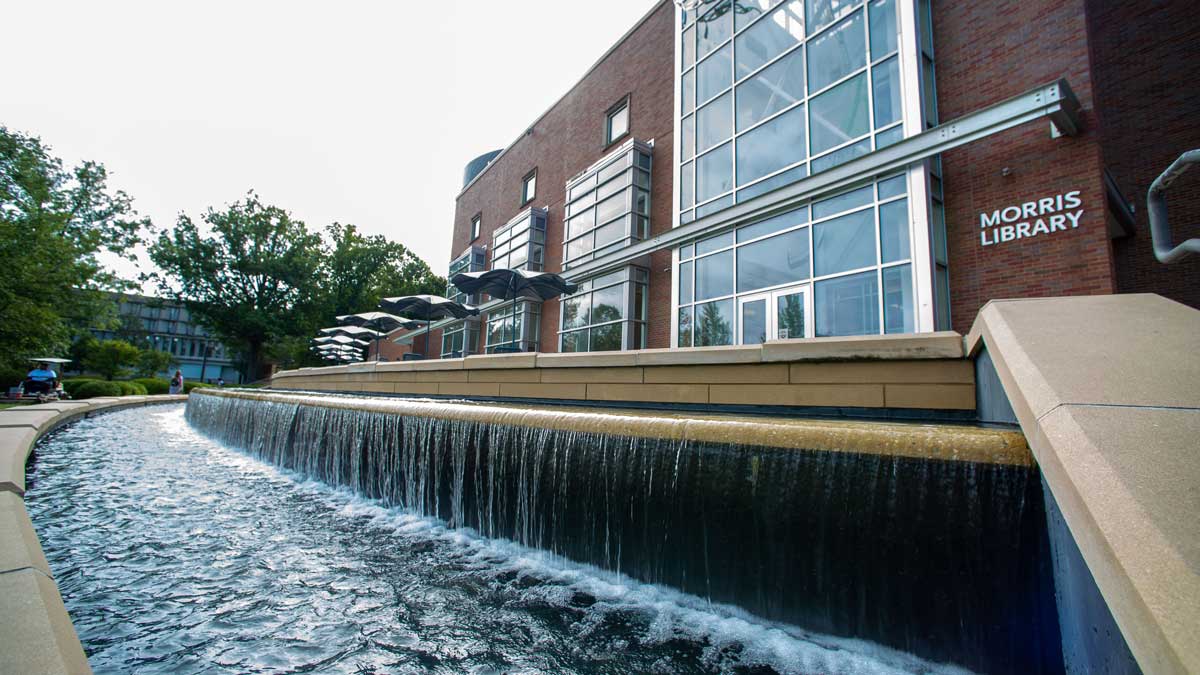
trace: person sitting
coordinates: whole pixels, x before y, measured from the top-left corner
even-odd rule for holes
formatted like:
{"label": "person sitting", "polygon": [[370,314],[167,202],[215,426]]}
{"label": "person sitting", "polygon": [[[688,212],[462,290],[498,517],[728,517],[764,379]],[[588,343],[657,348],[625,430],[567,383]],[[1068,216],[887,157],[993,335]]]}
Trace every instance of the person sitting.
{"label": "person sitting", "polygon": [[184,380],[180,370],[176,370],[169,383],[169,394],[176,395],[185,393],[184,388]]}
{"label": "person sitting", "polygon": [[57,374],[50,368],[49,364],[45,363],[39,362],[34,369],[29,372],[22,386],[26,395],[48,393],[54,390],[57,384]]}

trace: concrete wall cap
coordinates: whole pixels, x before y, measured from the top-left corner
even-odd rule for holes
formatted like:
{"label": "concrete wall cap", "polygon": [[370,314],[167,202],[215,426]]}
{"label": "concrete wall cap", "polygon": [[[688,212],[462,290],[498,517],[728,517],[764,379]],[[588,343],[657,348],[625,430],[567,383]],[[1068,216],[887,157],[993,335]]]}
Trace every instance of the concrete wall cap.
{"label": "concrete wall cap", "polygon": [[542,368],[599,367],[623,367],[636,365],[636,361],[638,352],[628,351],[618,351],[614,352],[545,353],[538,353],[536,365]]}
{"label": "concrete wall cap", "polygon": [[467,356],[464,360],[464,369],[496,369],[529,368],[535,367],[538,354],[531,352],[521,353],[487,354]]}
{"label": "concrete wall cap", "polygon": [[727,363],[757,363],[762,361],[762,351],[760,345],[739,345],[737,346],[720,346],[650,349],[633,352],[637,365],[643,366],[654,365],[720,364]]}
{"label": "concrete wall cap", "polygon": [[762,347],[763,361],[873,360],[878,359],[948,359],[964,357],[962,336],[953,330],[932,333],[831,337],[789,340],[768,341]]}

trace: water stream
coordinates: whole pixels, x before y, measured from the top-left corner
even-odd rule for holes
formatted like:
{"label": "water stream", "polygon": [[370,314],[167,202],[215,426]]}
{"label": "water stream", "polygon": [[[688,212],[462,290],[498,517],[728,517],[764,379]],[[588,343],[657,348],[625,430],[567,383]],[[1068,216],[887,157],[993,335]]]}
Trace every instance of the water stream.
{"label": "water stream", "polygon": [[[333,420],[304,417],[294,408],[239,421],[233,410],[193,409],[191,417],[223,415],[230,432],[262,440],[245,452],[200,434],[186,423],[182,405],[115,412],[81,421],[42,439],[30,467],[27,505],[81,640],[97,673],[567,673],[964,673],[871,642],[823,635],[661,585],[635,580],[629,572],[667,577],[681,573],[672,563],[647,563],[643,551],[676,544],[675,539],[631,542],[631,521],[683,518],[683,508],[659,515],[647,504],[616,493],[616,486],[646,480],[674,500],[704,469],[679,453],[673,462],[638,462],[629,443],[612,443],[604,448],[606,471],[572,482],[570,489],[550,489],[535,466],[548,461],[542,433],[513,438],[526,453],[487,459],[468,453],[419,458],[399,444],[377,461],[367,458],[400,430],[385,419]],[[486,430],[450,429],[414,423],[404,438],[440,447],[442,434],[479,434],[496,449],[502,442]],[[716,579],[736,556],[714,552],[725,544],[710,540],[709,569],[688,577],[695,588],[723,587]],[[572,499],[610,514],[580,521]],[[513,477],[517,486],[491,492],[483,487],[501,476]],[[600,559],[609,569],[571,561],[555,552]],[[571,528],[583,528],[597,543],[571,542]],[[732,469],[732,459],[711,458],[716,469]],[[293,440],[273,440],[261,424]],[[558,506],[559,514],[546,514],[547,500]],[[438,471],[415,468],[437,460]],[[559,458],[565,472],[574,458]],[[339,460],[348,446],[359,451]]]}

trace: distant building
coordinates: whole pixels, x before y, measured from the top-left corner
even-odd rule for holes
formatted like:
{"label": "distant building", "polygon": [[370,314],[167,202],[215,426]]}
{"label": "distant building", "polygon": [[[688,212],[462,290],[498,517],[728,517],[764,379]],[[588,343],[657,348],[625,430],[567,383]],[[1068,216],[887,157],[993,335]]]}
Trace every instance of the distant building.
{"label": "distant building", "polygon": [[206,332],[203,327],[193,322],[186,307],[172,300],[133,294],[120,294],[118,301],[121,327],[115,330],[90,329],[97,339],[127,339],[143,348],[151,348],[173,354],[177,365],[169,372],[158,373],[167,378],[178,367],[186,380],[215,382],[222,378],[228,383],[239,383],[242,376],[230,358],[224,345]]}

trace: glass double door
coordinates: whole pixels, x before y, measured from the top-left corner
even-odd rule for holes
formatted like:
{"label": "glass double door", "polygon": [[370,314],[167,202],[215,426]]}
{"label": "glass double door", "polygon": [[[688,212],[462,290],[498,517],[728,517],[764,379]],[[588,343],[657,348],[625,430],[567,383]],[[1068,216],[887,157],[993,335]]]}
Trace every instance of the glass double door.
{"label": "glass double door", "polygon": [[760,344],[768,340],[812,337],[810,293],[808,285],[739,297],[738,302],[738,332],[740,344]]}

